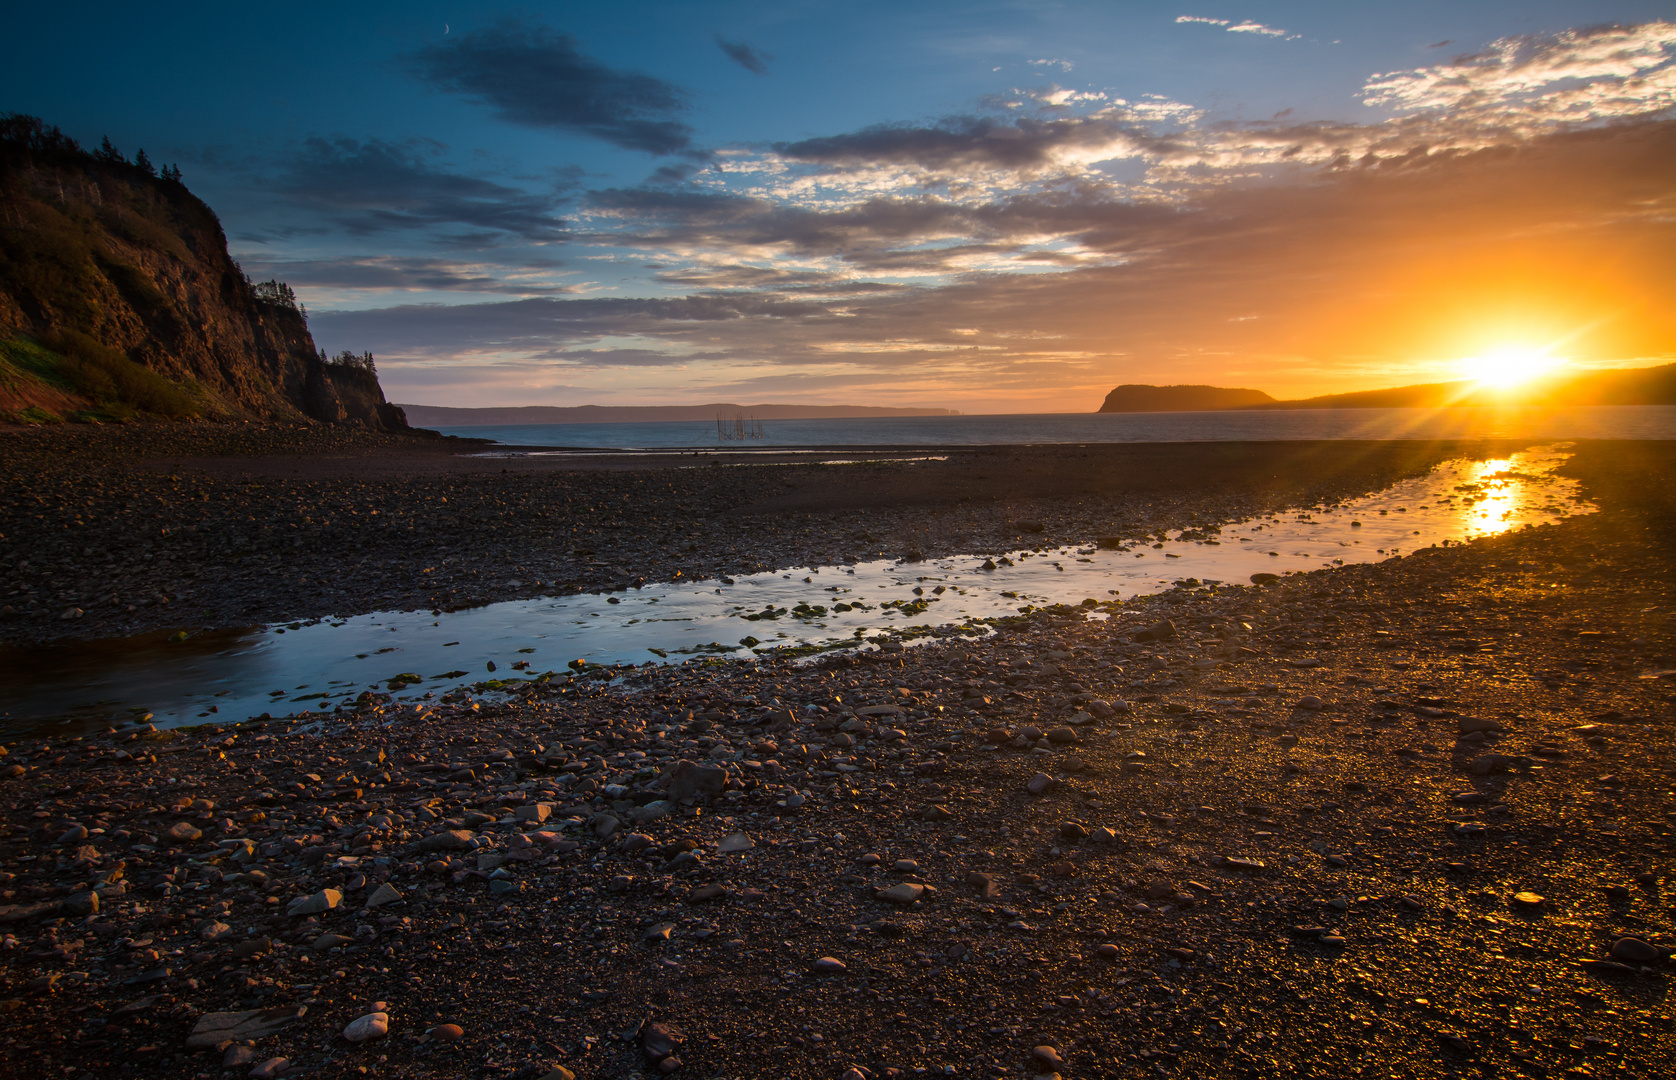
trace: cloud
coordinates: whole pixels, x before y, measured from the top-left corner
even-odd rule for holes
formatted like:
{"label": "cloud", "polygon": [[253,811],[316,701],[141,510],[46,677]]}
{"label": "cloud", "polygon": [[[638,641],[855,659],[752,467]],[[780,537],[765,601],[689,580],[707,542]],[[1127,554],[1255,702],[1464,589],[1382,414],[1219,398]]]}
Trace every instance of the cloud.
{"label": "cloud", "polygon": [[277,177],[277,189],[286,200],[329,219],[357,236],[392,230],[428,229],[453,225],[468,226],[483,232],[515,235],[527,240],[550,241],[565,236],[565,222],[553,213],[561,200],[559,192],[533,193],[480,178],[446,171],[430,164],[420,149],[437,150],[436,144],[310,137],[282,168]]}
{"label": "cloud", "polygon": [[257,277],[276,277],[296,287],[323,289],[393,292],[408,291],[481,293],[525,296],[575,293],[575,287],[545,280],[552,268],[491,265],[431,257],[405,257],[381,255],[322,259],[276,259],[244,258],[245,269]]}
{"label": "cloud", "polygon": [[[967,407],[1092,408],[1114,383],[1243,380],[1279,394],[1436,377],[1414,364],[1509,340],[1546,341],[1583,330],[1568,347],[1577,357],[1636,357],[1676,351],[1676,316],[1664,301],[1676,282],[1668,256],[1676,243],[1676,121],[1654,121],[1540,135],[1522,145],[1310,173],[1289,183],[1206,187],[1182,202],[1142,205],[1083,196],[1016,201],[975,214],[969,209],[914,203],[896,229],[981,228],[1017,239],[1032,229],[1072,232],[1107,261],[1055,274],[975,273],[933,286],[847,296],[748,292],[663,299],[551,298],[450,306],[414,306],[316,315],[321,333],[407,364],[525,358],[608,350],[631,334],[648,353],[684,358],[685,367],[647,356],[636,361],[666,375],[642,395],[668,401],[757,378],[789,390],[804,379],[810,396],[862,395]],[[665,201],[670,230],[714,236],[715,280],[750,289],[749,263],[722,263],[723,251],[776,236],[839,238],[864,250],[867,234],[883,235],[886,208],[776,218],[749,200]],[[868,249],[868,258],[918,257],[918,243]],[[768,291],[796,283],[790,270],[757,278]]]}
{"label": "cloud", "polygon": [[653,76],[613,69],[583,54],[575,37],[545,27],[508,21],[488,29],[477,30],[422,49],[410,58],[414,72],[430,85],[491,108],[503,119],[522,126],[589,136],[626,149],[666,155],[690,150],[692,129],[676,118],[688,109],[689,94],[683,89]]}
{"label": "cloud", "polygon": [[1525,132],[1557,126],[1655,114],[1676,107],[1676,22],[1657,21],[1635,26],[1608,25],[1547,35],[1524,35],[1498,39],[1483,50],[1440,65],[1374,76],[1361,91],[1367,104],[1400,112],[1441,115],[1455,126],[1503,127]]}
{"label": "cloud", "polygon": [[[879,125],[848,134],[776,144],[773,151],[787,161],[835,166],[888,163],[941,171],[981,165],[1017,171],[1047,168],[1071,159],[1100,160],[1125,156],[1160,140],[1125,117],[1108,112],[1099,115],[1061,118],[1027,116],[1012,118],[953,116],[931,125]],[[1049,93],[1048,104],[1059,104]]]}
{"label": "cloud", "polygon": [[769,74],[768,63],[771,57],[754,49],[746,43],[726,40],[718,34],[714,37],[717,45],[734,61],[746,70],[758,75],[765,75]]}
{"label": "cloud", "polygon": [[1226,28],[1227,32],[1234,33],[1248,33],[1266,36],[1284,37],[1288,35],[1288,30],[1273,28],[1257,22],[1247,20]]}
{"label": "cloud", "polygon": [[1074,62],[1067,59],[1042,58],[1029,61],[1029,65],[1042,68],[1057,67],[1062,71],[1068,73],[1074,69]]}
{"label": "cloud", "polygon": [[1199,24],[1222,28],[1227,32],[1286,38],[1294,38],[1301,35],[1293,35],[1283,29],[1274,28],[1251,20],[1244,20],[1235,24],[1231,20],[1197,16],[1178,16],[1174,21],[1178,24]]}

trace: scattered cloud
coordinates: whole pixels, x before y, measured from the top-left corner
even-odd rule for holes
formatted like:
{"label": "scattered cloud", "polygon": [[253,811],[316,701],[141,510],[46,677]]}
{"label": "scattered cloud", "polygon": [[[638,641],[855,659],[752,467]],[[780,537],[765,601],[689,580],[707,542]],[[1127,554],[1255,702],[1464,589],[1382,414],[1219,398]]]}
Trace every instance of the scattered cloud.
{"label": "scattered cloud", "polygon": [[1482,51],[1435,66],[1380,75],[1369,80],[1362,91],[1366,104],[1399,112],[1445,115],[1450,125],[1505,128],[1526,132],[1567,124],[1587,123],[1660,113],[1676,106],[1676,22],[1657,21],[1635,26],[1607,25],[1547,35],[1523,35],[1498,39]]}
{"label": "scattered cloud", "polygon": [[566,223],[554,213],[563,198],[562,191],[533,192],[438,167],[430,160],[443,150],[437,144],[421,141],[399,143],[376,139],[327,138],[315,136],[306,140],[278,173],[276,187],[285,199],[332,221],[355,236],[392,230],[429,230],[449,226],[466,226],[482,233],[511,234],[530,241],[551,241],[565,236]]}
{"label": "scattered cloud", "polygon": [[1179,24],[1198,24],[1222,28],[1225,32],[1251,34],[1281,38],[1294,39],[1301,36],[1251,20],[1243,20],[1237,23],[1227,19],[1198,16],[1183,15],[1176,17],[1175,22]]}
{"label": "scattered cloud", "polygon": [[664,156],[691,150],[691,127],[677,118],[688,109],[689,95],[684,89],[652,76],[609,67],[583,54],[575,37],[538,25],[508,21],[489,28],[472,31],[420,50],[410,58],[413,71],[432,87],[457,94],[493,109],[502,119],[522,126],[589,136],[623,148]]}
{"label": "scattered cloud", "polygon": [[717,34],[714,39],[725,54],[746,70],[758,75],[765,75],[769,73],[768,63],[773,58],[743,42],[730,41]]}
{"label": "scattered cloud", "polygon": [[1074,62],[1067,59],[1040,58],[1029,61],[1029,65],[1040,68],[1057,67],[1062,71],[1068,73],[1074,69]]}

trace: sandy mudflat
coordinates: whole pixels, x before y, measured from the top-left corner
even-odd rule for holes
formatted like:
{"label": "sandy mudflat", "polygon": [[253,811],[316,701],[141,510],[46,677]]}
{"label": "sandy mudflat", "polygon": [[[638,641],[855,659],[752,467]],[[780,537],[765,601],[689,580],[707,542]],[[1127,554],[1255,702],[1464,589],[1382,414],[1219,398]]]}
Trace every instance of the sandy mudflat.
{"label": "sandy mudflat", "polygon": [[887,556],[1001,552],[1021,546],[1149,532],[1358,495],[1488,444],[1327,442],[1155,444],[845,451],[833,455],[853,464],[809,464],[807,455],[481,457],[456,441],[303,429],[179,425],[174,427],[41,429],[0,433],[0,483],[19,495],[0,504],[0,641],[12,644],[231,627],[388,609],[457,608],[499,600],[624,587],[634,582],[685,579]]}

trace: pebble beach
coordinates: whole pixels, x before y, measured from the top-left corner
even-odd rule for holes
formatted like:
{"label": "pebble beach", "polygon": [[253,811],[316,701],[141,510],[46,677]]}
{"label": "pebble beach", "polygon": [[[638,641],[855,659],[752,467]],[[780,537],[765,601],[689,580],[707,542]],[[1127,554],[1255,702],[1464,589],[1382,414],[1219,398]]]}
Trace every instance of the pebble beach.
{"label": "pebble beach", "polygon": [[[416,705],[370,690],[349,707],[161,730],[143,722],[85,735],[8,737],[0,763],[0,1005],[10,1028],[0,1058],[16,1076],[881,1077],[1657,1075],[1672,1051],[1671,727],[1676,696],[1671,443],[1590,442],[1565,467],[1600,511],[1550,525],[1378,562],[1233,585],[1195,581],[1121,604],[1047,606],[971,634],[819,658],[571,668],[494,693],[455,692]],[[1506,446],[1417,443],[1009,447],[839,465],[468,457],[447,441],[316,434],[311,445],[266,429],[179,438],[119,431],[69,453],[57,432],[6,437],[3,465],[23,497],[4,508],[7,647],[389,608],[463,606],[555,589],[588,591],[889,553],[903,558],[1176,529],[1362,494],[1461,454],[1503,452]]]}

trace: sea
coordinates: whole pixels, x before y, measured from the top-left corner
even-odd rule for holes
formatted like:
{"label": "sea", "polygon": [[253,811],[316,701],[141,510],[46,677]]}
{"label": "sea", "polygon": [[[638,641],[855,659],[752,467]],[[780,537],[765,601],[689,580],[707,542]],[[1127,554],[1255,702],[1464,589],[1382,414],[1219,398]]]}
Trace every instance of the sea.
{"label": "sea", "polygon": [[438,428],[443,434],[490,440],[505,447],[543,448],[563,452],[598,450],[619,452],[724,449],[731,453],[792,448],[909,447],[1146,442],[1441,439],[1676,439],[1676,406],[1595,406],[1563,408],[1370,409],[980,415],[763,421],[755,426],[745,412],[745,428],[761,437],[721,438],[717,430],[735,431],[735,416],[723,416],[721,425],[704,421],[450,426]]}

